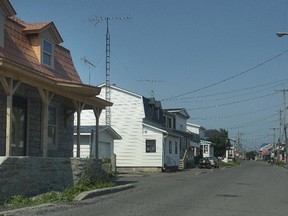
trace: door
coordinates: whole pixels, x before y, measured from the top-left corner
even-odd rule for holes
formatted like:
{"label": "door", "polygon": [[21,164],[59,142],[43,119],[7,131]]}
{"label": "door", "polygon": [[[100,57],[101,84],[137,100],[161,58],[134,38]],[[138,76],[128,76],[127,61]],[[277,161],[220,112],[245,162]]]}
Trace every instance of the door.
{"label": "door", "polygon": [[12,156],[26,156],[26,133],[27,123],[26,125],[27,119],[27,99],[22,97],[14,96],[13,99],[12,119],[11,134],[11,152]]}

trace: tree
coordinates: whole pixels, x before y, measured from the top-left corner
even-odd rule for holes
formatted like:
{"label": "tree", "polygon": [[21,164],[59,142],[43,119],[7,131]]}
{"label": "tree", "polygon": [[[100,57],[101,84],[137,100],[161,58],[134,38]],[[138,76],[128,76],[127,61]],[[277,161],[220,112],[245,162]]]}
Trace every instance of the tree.
{"label": "tree", "polygon": [[246,153],[246,156],[247,160],[252,160],[250,159],[255,160],[255,158],[257,154],[257,152],[255,151],[250,151]]}
{"label": "tree", "polygon": [[220,129],[220,130],[213,134],[209,139],[209,141],[215,144],[214,155],[217,157],[221,156],[219,157],[225,156],[226,150],[227,149],[231,146],[230,141],[228,135],[228,131],[227,131],[224,129]]}

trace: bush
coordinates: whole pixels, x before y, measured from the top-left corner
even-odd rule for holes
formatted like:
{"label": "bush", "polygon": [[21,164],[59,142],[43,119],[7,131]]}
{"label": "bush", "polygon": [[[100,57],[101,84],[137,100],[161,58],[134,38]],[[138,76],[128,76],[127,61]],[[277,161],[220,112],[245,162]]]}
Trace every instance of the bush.
{"label": "bush", "polygon": [[220,167],[233,167],[241,165],[240,164],[240,162],[236,162],[238,161],[234,162],[230,162],[226,163],[224,162],[220,162]]}
{"label": "bush", "polygon": [[92,190],[103,188],[111,187],[115,186],[115,183],[111,182],[108,175],[100,179],[94,179],[84,178],[81,180],[74,186],[69,187],[65,189],[61,192],[49,192],[38,196],[33,198],[28,198],[21,195],[18,195],[12,196],[10,200],[4,203],[7,206],[17,206],[15,207],[26,206],[37,205],[47,203],[53,203],[61,201],[69,202],[73,201],[74,198],[82,192]]}
{"label": "bush", "polygon": [[281,167],[285,167],[286,165],[286,163],[282,161],[275,161],[275,163],[274,164]]}

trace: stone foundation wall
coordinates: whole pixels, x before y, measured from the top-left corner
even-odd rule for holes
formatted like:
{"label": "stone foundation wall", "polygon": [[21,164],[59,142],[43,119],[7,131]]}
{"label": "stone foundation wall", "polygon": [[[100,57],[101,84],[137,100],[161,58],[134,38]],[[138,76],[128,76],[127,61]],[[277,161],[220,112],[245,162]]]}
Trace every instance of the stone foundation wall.
{"label": "stone foundation wall", "polygon": [[75,184],[83,177],[87,174],[96,178],[102,176],[103,173],[101,161],[91,158],[87,159],[79,158],[58,158],[26,157],[0,157],[0,200],[4,201],[17,194],[27,196],[33,196],[44,192],[60,190]]}
{"label": "stone foundation wall", "polygon": [[117,167],[117,172],[120,173],[158,173],[162,172],[162,168],[160,167]]}

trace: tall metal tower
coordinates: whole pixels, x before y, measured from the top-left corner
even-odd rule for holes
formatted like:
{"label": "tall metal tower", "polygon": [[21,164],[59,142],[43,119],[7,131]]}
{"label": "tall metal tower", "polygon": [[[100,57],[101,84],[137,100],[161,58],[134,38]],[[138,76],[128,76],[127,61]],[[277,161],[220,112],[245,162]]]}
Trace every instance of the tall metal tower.
{"label": "tall metal tower", "polygon": [[[106,84],[105,98],[107,101],[111,101],[111,95],[110,72],[110,41],[109,22],[110,20],[115,21],[125,21],[133,19],[130,17],[120,17],[100,16],[96,16],[93,18],[89,20],[94,23],[95,23],[95,25],[99,23],[99,22],[106,21],[106,63],[105,67],[106,75],[106,80],[105,84]],[[105,108],[106,114],[106,125],[111,125],[111,107],[109,106]]]}

